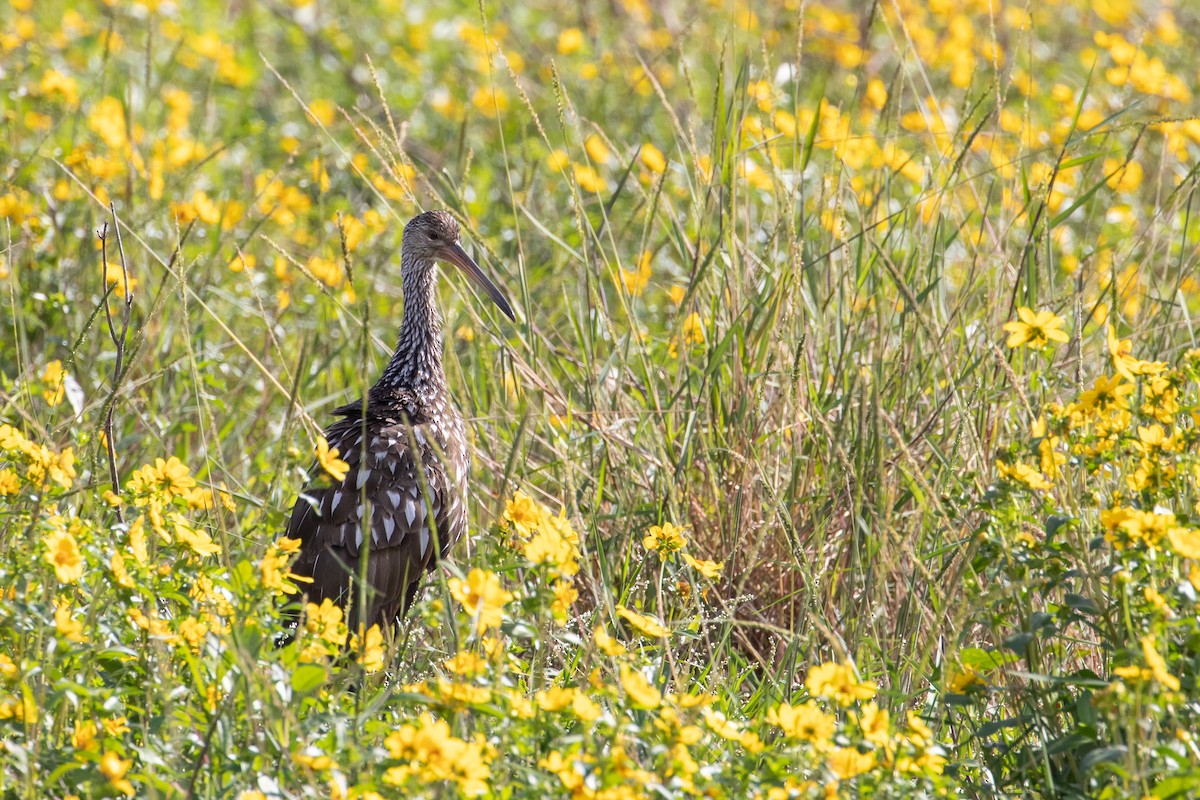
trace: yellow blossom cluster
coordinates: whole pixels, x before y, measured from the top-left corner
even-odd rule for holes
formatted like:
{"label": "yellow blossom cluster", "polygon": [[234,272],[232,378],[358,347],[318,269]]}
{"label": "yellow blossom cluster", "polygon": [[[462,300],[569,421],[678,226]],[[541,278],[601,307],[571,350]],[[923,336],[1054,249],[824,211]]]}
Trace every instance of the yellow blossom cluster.
{"label": "yellow blossom cluster", "polygon": [[1062,318],[1047,309],[1035,313],[1030,308],[1022,307],[1018,309],[1018,320],[1005,323],[1003,327],[1010,334],[1005,344],[1010,348],[1025,346],[1033,350],[1042,350],[1054,342],[1065,343],[1070,339],[1062,327],[1064,323]]}
{"label": "yellow blossom cluster", "polygon": [[343,619],[343,609],[325,597],[320,604],[307,603],[305,607],[304,628],[306,633],[305,642],[299,657],[302,662],[321,662],[332,656],[336,656],[345,645],[349,636],[349,631]]}
{"label": "yellow blossom cluster", "polygon": [[474,567],[465,580],[455,577],[448,580],[448,587],[452,595],[474,621],[477,632],[481,634],[501,624],[505,605],[514,598],[512,593],[503,589],[497,574]]}
{"label": "yellow blossom cluster", "polygon": [[836,713],[827,710],[816,700],[810,699],[798,705],[782,703],[768,711],[767,721],[781,730],[789,738],[802,743],[826,759],[829,770],[840,780],[849,780],[872,770],[878,765],[910,774],[940,774],[946,760],[928,726],[914,712],[909,712],[906,725],[902,729],[894,730],[890,713],[872,700],[878,690],[874,683],[858,680],[848,662],[829,662],[812,667],[805,684],[811,696],[833,701],[836,708],[853,708],[849,715],[863,744],[856,746],[844,746],[837,739],[839,735],[845,736],[845,727]]}
{"label": "yellow blossom cluster", "polygon": [[1116,506],[1100,511],[1100,520],[1105,529],[1105,539],[1118,549],[1140,546],[1154,548],[1160,548],[1167,544],[1181,556],[1194,559],[1200,557],[1200,530],[1179,525],[1174,514],[1168,511],[1145,511],[1125,506]]}
{"label": "yellow blossom cluster", "polygon": [[685,564],[708,579],[713,580],[718,578],[723,567],[723,562],[698,559],[686,552],[687,540],[682,529],[667,521],[660,525],[651,526],[642,540],[643,546],[649,551],[655,553],[664,560],[677,552]]}
{"label": "yellow blossom cluster", "polygon": [[191,474],[190,468],[174,455],[166,459],[156,458],[154,464],[147,464],[134,471],[126,483],[126,491],[138,508],[148,506],[152,517],[160,515],[165,507],[177,498],[184,500],[189,508],[203,510],[213,507],[215,496],[228,511],[237,509],[223,482],[215,490],[198,484]]}
{"label": "yellow blossom cluster", "polygon": [[1146,682],[1155,681],[1170,691],[1178,691],[1180,687],[1180,682],[1178,678],[1170,673],[1163,657],[1157,649],[1156,636],[1148,635],[1140,638],[1141,650],[1146,666],[1129,665],[1113,668],[1113,674],[1125,680]]}
{"label": "yellow blossom cluster", "polygon": [[446,720],[434,720],[430,715],[423,715],[413,724],[404,725],[386,737],[385,745],[390,758],[401,763],[388,768],[383,779],[385,783],[399,787],[407,786],[414,779],[422,783],[446,782],[454,785],[465,796],[474,798],[489,792],[490,764],[495,754],[480,735],[470,742],[453,736]]}
{"label": "yellow blossom cluster", "polygon": [[57,579],[62,583],[74,583],[82,577],[85,564],[77,537],[83,530],[83,524],[77,519],[65,524],[61,517],[55,515],[50,518],[51,528],[43,540],[46,548],[45,559],[54,569]]}
{"label": "yellow blossom cluster", "polygon": [[373,624],[363,632],[360,625],[360,631],[351,636],[349,644],[350,651],[355,654],[355,661],[368,673],[380,672],[384,665],[385,657],[383,632],[378,624]]}
{"label": "yellow blossom cluster", "polygon": [[565,509],[556,515],[551,513],[548,508],[518,489],[511,500],[506,504],[503,519],[516,533],[523,542],[523,554],[533,564],[548,564],[554,573],[568,579],[579,571],[579,536],[566,517]]}
{"label": "yellow blossom cluster", "polygon": [[[51,481],[64,490],[71,489],[76,476],[74,451],[72,447],[68,447],[57,453],[26,438],[20,430],[10,424],[0,424],[0,452],[6,460],[19,459],[23,465],[23,477],[37,488],[45,490]],[[0,471],[0,496],[8,496],[18,493],[21,474],[10,466]]]}
{"label": "yellow blossom cluster", "polygon": [[260,570],[262,585],[271,592],[278,595],[291,595],[299,592],[300,588],[295,585],[294,581],[311,582],[311,578],[305,578],[290,572],[289,566],[300,548],[301,540],[282,537],[267,548],[260,563]]}
{"label": "yellow blossom cluster", "polygon": [[812,667],[806,679],[805,685],[810,694],[814,696],[833,700],[842,707],[847,707],[858,701],[871,699],[877,691],[876,685],[868,681],[860,681],[857,677],[855,669],[849,662],[829,662]]}

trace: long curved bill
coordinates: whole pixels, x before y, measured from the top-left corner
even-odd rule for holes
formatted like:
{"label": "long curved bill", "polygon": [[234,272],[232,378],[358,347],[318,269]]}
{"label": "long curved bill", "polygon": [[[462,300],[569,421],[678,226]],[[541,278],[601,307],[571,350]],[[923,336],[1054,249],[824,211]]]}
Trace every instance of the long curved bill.
{"label": "long curved bill", "polygon": [[499,287],[485,274],[474,260],[457,243],[452,245],[442,253],[442,259],[457,267],[489,297],[509,319],[515,322],[515,315],[511,306]]}

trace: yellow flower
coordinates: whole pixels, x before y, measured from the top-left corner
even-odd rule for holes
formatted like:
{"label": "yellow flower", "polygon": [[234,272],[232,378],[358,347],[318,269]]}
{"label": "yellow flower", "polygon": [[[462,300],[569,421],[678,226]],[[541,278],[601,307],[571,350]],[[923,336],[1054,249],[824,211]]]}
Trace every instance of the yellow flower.
{"label": "yellow flower", "polygon": [[841,780],[848,780],[871,770],[875,764],[875,751],[860,752],[856,747],[839,747],[831,751],[829,755],[829,765],[832,772]]}
{"label": "yellow flower", "polygon": [[572,26],[560,32],[557,43],[557,49],[560,55],[569,55],[579,51],[583,47],[584,41],[584,36],[581,30]]}
{"label": "yellow flower", "polygon": [[292,757],[293,762],[310,770],[317,771],[325,771],[337,768],[337,763],[333,758],[326,754],[322,753],[314,747],[310,747],[308,751],[294,753]]}
{"label": "yellow flower", "polygon": [[499,626],[503,617],[503,608],[513,598],[512,594],[501,587],[499,577],[495,574],[475,567],[469,573],[466,580],[451,578],[448,583],[451,594],[476,621],[477,632],[482,633],[489,628]]}
{"label": "yellow flower", "polygon": [[475,653],[464,650],[444,662],[444,666],[452,672],[462,675],[475,675],[485,670],[488,664],[487,660]]}
{"label": "yellow flower", "polygon": [[489,703],[492,698],[491,690],[486,688],[477,686],[467,683],[458,683],[450,681],[440,676],[437,681],[438,693],[443,701],[456,704],[481,705]]}
{"label": "yellow flower", "polygon": [[729,721],[724,715],[705,706],[701,711],[701,715],[708,727],[720,737],[729,741],[741,741],[744,734],[737,725]]}
{"label": "yellow flower", "polygon": [[547,563],[555,565],[560,575],[570,577],[578,572],[578,535],[571,527],[564,514],[554,517],[546,514],[539,523],[539,531],[524,545],[524,557],[533,563]]}
{"label": "yellow flower", "polygon": [[910,743],[917,747],[927,747],[934,743],[933,732],[920,717],[915,711],[908,711],[907,716],[906,737]]}
{"label": "yellow flower", "polygon": [[567,151],[560,149],[556,149],[547,157],[547,164],[553,171],[561,173],[570,165],[571,161]]}
{"label": "yellow flower", "polygon": [[356,660],[369,674],[379,671],[384,665],[383,635],[378,624],[373,624],[361,639],[357,636],[352,637],[350,647],[358,653]]}
{"label": "yellow flower", "polygon": [[112,736],[116,737],[128,733],[130,730],[126,717],[122,716],[117,716],[103,722],[105,730]]}
{"label": "yellow flower", "polygon": [[602,138],[595,134],[591,134],[586,139],[584,145],[586,151],[591,159],[596,162],[603,163],[608,161],[611,157],[611,152],[607,145]]}
{"label": "yellow flower", "polygon": [[213,541],[207,531],[192,528],[183,517],[177,514],[172,514],[170,518],[174,521],[175,534],[179,541],[187,545],[198,555],[202,557],[221,553],[221,547]]}
{"label": "yellow flower", "polygon": [[339,458],[339,451],[336,447],[331,449],[325,437],[321,435],[316,442],[316,453],[318,461],[323,470],[335,481],[339,482],[344,481],[349,469],[349,464]]}
{"label": "yellow flower", "polygon": [[572,712],[583,722],[592,722],[601,716],[602,710],[600,706],[582,693],[578,693],[573,699],[571,705]]}
{"label": "yellow flower", "polygon": [[596,194],[606,191],[607,185],[605,180],[591,165],[575,164],[573,170],[575,178],[580,187],[584,192]]}
{"label": "yellow flower", "polygon": [[594,631],[594,640],[598,647],[606,654],[612,657],[620,656],[626,652],[625,646],[607,633],[602,626],[597,626]]}
{"label": "yellow flower", "polygon": [[1144,177],[1144,171],[1139,162],[1135,161],[1122,162],[1112,158],[1106,158],[1102,167],[1107,176],[1106,181],[1110,188],[1119,193],[1127,193],[1132,192],[1140,186]]}
{"label": "yellow flower", "polygon": [[660,638],[668,636],[670,631],[652,616],[639,614],[619,604],[616,609],[618,615],[626,620],[638,631],[647,637]]}
{"label": "yellow flower", "polygon": [[19,430],[8,424],[0,424],[0,449],[7,451],[13,451],[24,450],[30,443]]}
{"label": "yellow flower", "polygon": [[1025,345],[1034,350],[1042,349],[1052,342],[1068,342],[1069,338],[1066,332],[1060,329],[1064,323],[1063,319],[1047,309],[1036,313],[1027,307],[1020,307],[1018,311],[1018,320],[1005,323],[1002,328],[1011,333],[1005,344],[1010,348],[1016,348]]}
{"label": "yellow flower", "polygon": [[661,693],[650,684],[646,678],[639,672],[632,669],[626,665],[620,665],[620,681],[626,692],[637,706],[645,708],[655,708],[661,703]]}
{"label": "yellow flower", "polygon": [[78,102],[78,89],[75,79],[56,70],[52,69],[45,72],[39,82],[37,92],[42,95],[61,95],[67,104],[73,106]]}
{"label": "yellow flower", "polygon": [[639,159],[644,166],[651,171],[657,173],[661,173],[665,171],[668,162],[662,152],[654,145],[650,143],[643,144],[639,153]]}
{"label": "yellow flower", "polygon": [[180,635],[188,645],[193,652],[198,652],[208,633],[208,626],[201,621],[193,617],[187,617],[179,623],[179,631]]}
{"label": "yellow flower", "polygon": [[275,545],[282,553],[293,554],[300,552],[302,541],[301,539],[294,539],[282,537],[274,543]]}
{"label": "yellow flower", "polygon": [[47,550],[44,558],[54,569],[58,580],[62,583],[74,583],[82,577],[84,566],[83,558],[76,540],[69,530],[61,528],[48,534],[44,540]]}
{"label": "yellow flower", "polygon": [[1042,473],[1026,464],[1018,463],[1010,465],[1002,461],[997,461],[996,466],[1000,477],[1024,485],[1033,490],[1048,491],[1054,487]]}
{"label": "yellow flower", "polygon": [[967,666],[961,669],[957,669],[952,672],[947,683],[947,687],[948,691],[959,694],[964,693],[974,685],[985,686],[986,682],[982,674],[976,668]]}
{"label": "yellow flower", "polygon": [[713,581],[718,578],[723,567],[723,562],[716,562],[708,560],[698,560],[686,553],[682,553],[682,559],[687,565],[701,573],[705,577]]}
{"label": "yellow flower", "polygon": [[1100,520],[1107,530],[1106,539],[1120,549],[1130,544],[1142,543],[1151,546],[1157,547],[1163,538],[1168,536],[1171,529],[1177,527],[1174,513],[1153,513],[1120,506],[1100,511]]}
{"label": "yellow flower", "polygon": [[502,519],[512,525],[522,538],[528,538],[536,530],[541,527],[548,514],[547,508],[520,490],[516,490],[511,500],[507,501]]}
{"label": "yellow flower", "polygon": [[135,584],[129,574],[126,568],[124,559],[119,552],[113,552],[110,558],[109,566],[118,585],[124,588],[134,588]]}
{"label": "yellow flower", "polygon": [[584,778],[575,769],[575,759],[564,758],[558,750],[552,750],[549,755],[538,762],[538,766],[557,776],[565,789],[573,792],[582,787]]}
{"label": "yellow flower", "polygon": [[67,447],[47,465],[50,478],[64,488],[69,489],[72,483],[72,479],[77,475],[73,466],[74,462],[73,448]]}
{"label": "yellow flower", "polygon": [[106,267],[105,272],[105,277],[106,285],[114,285],[113,294],[118,297],[125,297],[127,292],[132,292],[136,290],[139,284],[138,279],[126,273],[118,264],[109,263]]}
{"label": "yellow flower", "polygon": [[241,254],[232,259],[227,268],[232,272],[238,273],[254,269],[257,263],[256,256],[248,254]]}
{"label": "yellow flower", "polygon": [[643,546],[648,550],[657,552],[661,555],[666,555],[682,549],[686,546],[687,540],[682,534],[684,529],[678,527],[668,521],[659,526],[652,526],[643,540]]}
{"label": "yellow flower", "polygon": [[1154,635],[1148,635],[1140,638],[1143,653],[1149,669],[1154,679],[1171,691],[1178,691],[1180,687],[1179,679],[1169,673],[1165,661],[1157,650]]}
{"label": "yellow flower", "polygon": [[107,779],[113,788],[128,796],[132,796],[135,792],[132,784],[124,777],[132,764],[132,760],[123,760],[114,751],[105,751],[99,763],[99,769],[102,775]]}
{"label": "yellow flower", "polygon": [[73,642],[81,643],[87,641],[83,633],[83,623],[74,619],[68,606],[61,603],[55,609],[55,627],[58,634]]}
{"label": "yellow flower", "polygon": [[570,580],[556,580],[553,586],[555,597],[551,607],[553,618],[561,621],[566,619],[571,606],[578,598],[579,594]]}
{"label": "yellow flower", "polygon": [[1119,375],[1114,377],[1099,376],[1095,379],[1092,389],[1083,392],[1080,396],[1078,404],[1082,411],[1094,409],[1101,411],[1115,410],[1128,411],[1129,407],[1127,396],[1133,392],[1135,388],[1132,384],[1122,383]]}
{"label": "yellow flower", "polygon": [[806,678],[805,685],[811,695],[832,699],[845,708],[858,700],[869,700],[876,694],[876,687],[872,682],[859,682],[850,663],[831,662],[813,667]]}
{"label": "yellow flower", "polygon": [[99,136],[104,143],[114,150],[124,149],[128,143],[128,134],[125,114],[122,104],[117,98],[109,96],[103,98],[97,102],[88,116],[88,127]]}
{"label": "yellow flower", "polygon": [[1117,667],[1113,669],[1113,674],[1125,680],[1150,680],[1151,674],[1149,671],[1135,665],[1126,665],[1128,666]]}
{"label": "yellow flower", "polygon": [[639,258],[637,267],[633,270],[620,270],[620,283],[629,294],[636,297],[643,294],[651,276],[651,255],[650,251],[644,251]]}
{"label": "yellow flower", "polygon": [[704,321],[700,315],[696,312],[692,312],[684,319],[682,327],[682,340],[684,345],[702,344],[705,340]]}
{"label": "yellow flower", "polygon": [[168,459],[156,458],[154,465],[146,465],[135,471],[127,485],[130,492],[135,495],[160,492],[169,500],[177,496],[186,496],[196,487],[196,482],[190,475],[190,469],[174,455]]}
{"label": "yellow flower", "polygon": [[403,762],[402,766],[393,767],[384,772],[383,782],[391,785],[404,786],[412,776],[427,782],[453,781],[462,793],[469,797],[484,795],[489,791],[491,751],[480,736],[470,743],[451,735],[448,723],[443,720],[434,721],[428,714],[423,714],[416,724],[405,725],[387,736],[384,743],[392,759]]}
{"label": "yellow flower", "polygon": [[882,109],[886,102],[888,96],[886,88],[883,82],[876,78],[868,81],[865,94],[865,99],[871,106],[877,110]]}
{"label": "yellow flower", "polygon": [[890,721],[889,712],[885,709],[880,709],[874,701],[864,705],[858,718],[858,722],[864,739],[878,747],[885,748],[889,745],[890,741],[889,725]]}
{"label": "yellow flower", "polygon": [[481,87],[472,92],[471,101],[474,106],[480,113],[489,118],[495,118],[505,112],[509,106],[509,98],[506,91],[497,87],[485,88]]}
{"label": "yellow flower", "polygon": [[11,469],[2,469],[0,472],[0,496],[9,496],[16,495],[20,490],[20,486],[18,473]]}
{"label": "yellow flower", "polygon": [[1119,375],[1131,382],[1135,380],[1135,375],[1152,375],[1165,371],[1166,365],[1162,362],[1143,362],[1132,355],[1132,343],[1130,339],[1120,340],[1113,325],[1108,325],[1107,330],[1106,343],[1114,368]]}
{"label": "yellow flower", "polygon": [[819,748],[827,746],[836,731],[836,718],[825,712],[814,702],[810,700],[799,706],[793,706],[785,702],[767,712],[767,721],[783,730],[787,736],[803,741],[811,742]]}
{"label": "yellow flower", "polygon": [[305,607],[305,629],[312,634],[335,648],[340,648],[345,645],[348,635],[348,630],[343,620],[343,609],[326,596],[319,605],[312,603],[307,603]]}
{"label": "yellow flower", "polygon": [[552,687],[546,690],[537,692],[535,696],[535,702],[540,709],[550,712],[558,712],[571,705],[578,693],[577,689],[569,687]]}
{"label": "yellow flower", "polygon": [[292,555],[298,551],[301,540],[283,537],[268,547],[260,565],[263,587],[273,590],[277,594],[296,594],[300,589],[294,585],[293,581],[312,582],[312,578],[297,575],[287,570]]}
{"label": "yellow flower", "polygon": [[1200,559],[1200,530],[1176,527],[1168,529],[1167,535],[1172,547],[1177,554],[1185,558]]}
{"label": "yellow flower", "polygon": [[53,360],[48,363],[42,375],[42,380],[46,387],[42,394],[48,405],[52,407],[59,405],[62,401],[65,393],[65,374],[60,360]]}
{"label": "yellow flower", "polygon": [[144,517],[139,516],[129,527],[130,550],[136,561],[143,566],[147,565],[148,561],[148,555],[147,542],[144,530]]}
{"label": "yellow flower", "polygon": [[72,746],[77,750],[90,751],[99,749],[99,743],[96,738],[98,731],[98,727],[94,721],[88,720],[76,722],[72,733],[71,742]]}

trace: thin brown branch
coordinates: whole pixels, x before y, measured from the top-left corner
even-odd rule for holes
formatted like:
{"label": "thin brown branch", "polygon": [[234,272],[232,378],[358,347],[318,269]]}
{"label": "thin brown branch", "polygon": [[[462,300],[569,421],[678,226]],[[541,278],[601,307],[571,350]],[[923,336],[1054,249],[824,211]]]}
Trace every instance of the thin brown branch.
{"label": "thin brown branch", "polygon": [[[125,371],[125,361],[132,307],[132,288],[130,284],[127,258],[123,246],[123,242],[114,204],[110,203],[109,207],[116,236],[121,270],[121,287],[124,301],[122,311],[120,333],[116,329],[109,300],[113,290],[109,286],[109,263],[107,258],[108,224],[106,220],[98,236],[101,245],[102,263],[102,285],[104,289],[103,303],[110,337],[116,349],[116,356],[112,376],[112,393],[106,406],[103,426],[104,442],[110,481],[114,494],[120,494],[120,481],[116,459],[114,439],[114,414],[116,394]],[[119,520],[125,521],[121,509],[118,505],[115,510]]]}

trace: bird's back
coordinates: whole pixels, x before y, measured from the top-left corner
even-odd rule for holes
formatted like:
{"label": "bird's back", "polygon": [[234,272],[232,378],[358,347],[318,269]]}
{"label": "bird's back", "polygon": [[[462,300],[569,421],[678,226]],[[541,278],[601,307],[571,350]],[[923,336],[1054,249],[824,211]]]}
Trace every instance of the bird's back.
{"label": "bird's back", "polygon": [[311,603],[328,598],[348,609],[347,620],[352,632],[359,626],[360,586],[351,576],[365,575],[367,613],[361,617],[367,626],[378,623],[383,629],[402,616],[415,595],[422,578],[466,531],[466,479],[468,456],[463,420],[443,391],[430,393],[401,389],[381,397],[374,394],[365,411],[360,401],[335,410],[342,418],[327,429],[326,440],[349,466],[343,481],[336,481],[318,468],[320,475],[295,502],[286,536],[302,540],[301,553],[292,572],[313,582],[305,585]]}

